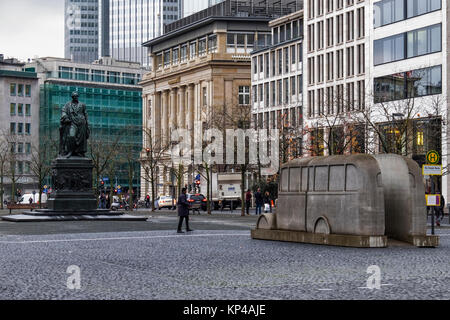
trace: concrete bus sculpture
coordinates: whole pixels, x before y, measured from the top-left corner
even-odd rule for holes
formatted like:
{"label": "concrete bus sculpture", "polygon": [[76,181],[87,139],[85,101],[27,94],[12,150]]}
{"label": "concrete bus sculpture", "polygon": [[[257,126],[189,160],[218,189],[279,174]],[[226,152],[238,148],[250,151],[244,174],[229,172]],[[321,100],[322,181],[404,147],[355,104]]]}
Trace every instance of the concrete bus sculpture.
{"label": "concrete bus sculpture", "polygon": [[426,235],[426,212],[424,187],[420,167],[411,159],[393,154],[368,155],[360,154],[356,155],[319,157],[297,159],[283,165],[281,169],[277,210],[275,214],[264,214],[258,219],[256,229],[252,230],[252,238],[259,239],[360,247],[387,247],[387,237],[414,244],[419,247],[434,247],[439,245],[439,237]]}

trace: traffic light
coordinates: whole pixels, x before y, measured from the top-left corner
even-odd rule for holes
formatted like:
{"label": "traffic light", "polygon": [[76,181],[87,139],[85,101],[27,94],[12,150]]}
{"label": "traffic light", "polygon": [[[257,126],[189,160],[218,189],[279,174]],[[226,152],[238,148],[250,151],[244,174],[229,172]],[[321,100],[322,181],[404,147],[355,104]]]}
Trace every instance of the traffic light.
{"label": "traffic light", "polygon": [[101,181],[101,186],[104,186],[105,183],[103,182],[105,181]]}

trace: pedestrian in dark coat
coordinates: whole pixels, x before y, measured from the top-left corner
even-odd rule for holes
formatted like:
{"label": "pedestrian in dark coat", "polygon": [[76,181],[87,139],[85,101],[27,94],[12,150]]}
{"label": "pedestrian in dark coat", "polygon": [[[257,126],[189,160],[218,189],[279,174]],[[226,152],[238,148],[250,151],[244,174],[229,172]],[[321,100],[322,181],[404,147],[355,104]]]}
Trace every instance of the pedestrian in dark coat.
{"label": "pedestrian in dark coat", "polygon": [[246,202],[246,214],[249,215],[249,209],[251,205],[252,195],[252,194],[249,188],[248,191],[247,191],[245,196]]}
{"label": "pedestrian in dark coat", "polygon": [[255,214],[257,215],[261,214],[261,209],[263,205],[263,196],[262,196],[260,188],[258,188],[257,191],[254,196],[255,196],[255,201],[256,209]]}
{"label": "pedestrian in dark coat", "polygon": [[183,233],[182,228],[183,219],[187,220],[186,221],[186,232],[193,231],[193,230],[189,228],[189,202],[187,201],[186,192],[187,188],[183,188],[181,193],[178,199],[178,204],[177,202],[178,207],[178,211],[179,221],[177,232],[179,233]]}

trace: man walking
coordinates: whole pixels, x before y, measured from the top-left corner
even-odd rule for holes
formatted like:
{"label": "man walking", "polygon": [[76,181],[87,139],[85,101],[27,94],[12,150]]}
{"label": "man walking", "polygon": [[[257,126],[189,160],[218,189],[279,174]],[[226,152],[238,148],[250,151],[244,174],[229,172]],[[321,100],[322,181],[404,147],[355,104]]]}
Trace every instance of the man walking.
{"label": "man walking", "polygon": [[189,204],[187,200],[186,193],[187,189],[183,188],[181,193],[178,199],[178,204],[177,202],[178,208],[179,223],[178,226],[177,233],[183,233],[182,228],[183,219],[187,220],[186,221],[186,231],[188,232],[193,231],[193,230],[189,228]]}
{"label": "man walking", "polygon": [[262,196],[260,188],[258,188],[256,193],[255,194],[255,201],[256,209],[255,213],[256,215],[260,215],[261,213],[261,208],[263,204],[263,196]]}

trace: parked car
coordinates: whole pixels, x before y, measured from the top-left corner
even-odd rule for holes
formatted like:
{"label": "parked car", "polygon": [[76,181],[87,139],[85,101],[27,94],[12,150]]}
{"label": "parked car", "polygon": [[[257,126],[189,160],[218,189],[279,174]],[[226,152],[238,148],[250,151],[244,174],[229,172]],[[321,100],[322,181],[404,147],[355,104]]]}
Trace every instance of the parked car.
{"label": "parked car", "polygon": [[206,211],[207,209],[207,201],[206,197],[202,194],[187,194],[187,200],[190,204],[190,209],[194,212],[192,213],[197,212],[199,215],[200,213],[200,209],[203,209],[201,210]]}
{"label": "parked car", "polygon": [[174,210],[176,209],[176,199],[174,199],[170,196],[159,196],[155,201],[155,208],[161,210],[161,208],[168,208]]}
{"label": "parked car", "polygon": [[113,202],[111,206],[111,210],[115,211],[118,210],[124,210],[129,211],[131,209],[129,204],[124,201],[120,202],[115,202],[117,201]]}

